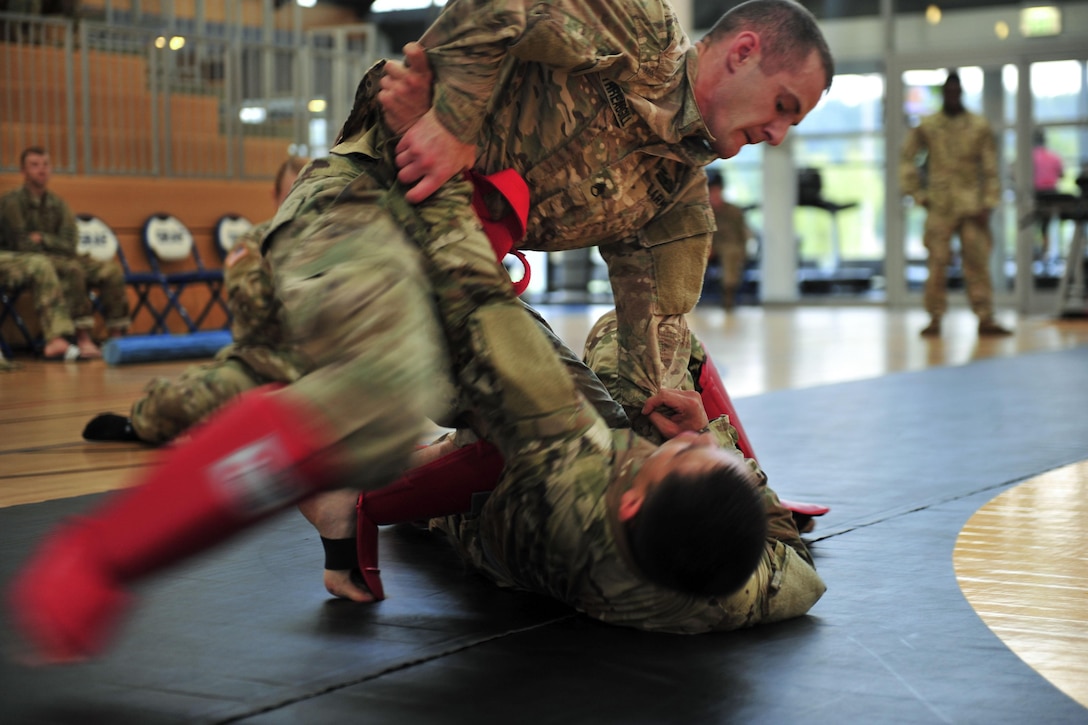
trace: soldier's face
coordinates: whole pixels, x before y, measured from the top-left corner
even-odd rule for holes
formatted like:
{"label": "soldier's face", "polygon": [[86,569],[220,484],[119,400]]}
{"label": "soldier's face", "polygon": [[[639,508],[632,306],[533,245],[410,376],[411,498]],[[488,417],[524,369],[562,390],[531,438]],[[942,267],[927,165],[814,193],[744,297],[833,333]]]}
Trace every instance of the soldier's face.
{"label": "soldier's face", "polygon": [[962,98],[962,87],[960,82],[954,79],[949,79],[942,88],[943,106],[946,111],[957,112],[963,109]]}
{"label": "soldier's face", "polygon": [[736,155],[744,145],[765,142],[776,146],[784,140],[790,127],[799,123],[818,103],[825,87],[825,73],[818,54],[814,50],[799,67],[789,67],[769,75],[759,64],[763,56],[758,35],[744,30],[731,40],[723,39],[711,45],[702,40],[699,45],[700,57],[694,89],[697,104],[708,129],[714,138],[712,146],[720,158],[729,158]]}
{"label": "soldier's face", "polygon": [[27,155],[23,163],[23,171],[26,182],[31,185],[40,188],[45,188],[49,181],[51,173],[51,167],[50,160],[48,155],[36,154],[31,153]]}
{"label": "soldier's face", "polygon": [[659,446],[656,451],[647,458],[636,477],[635,486],[644,485],[647,491],[659,484],[661,480],[671,473],[694,475],[701,474],[723,466],[746,466],[738,455],[719,447],[715,438],[711,433],[698,433],[688,431],[678,435]]}

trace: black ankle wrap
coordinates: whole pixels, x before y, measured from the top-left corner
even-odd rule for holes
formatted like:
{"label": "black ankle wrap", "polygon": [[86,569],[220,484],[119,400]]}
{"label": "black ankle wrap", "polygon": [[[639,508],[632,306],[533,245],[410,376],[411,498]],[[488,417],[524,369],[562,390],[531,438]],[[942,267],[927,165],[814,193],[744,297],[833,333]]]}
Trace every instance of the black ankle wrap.
{"label": "black ankle wrap", "polygon": [[325,552],[325,561],[324,568],[330,570],[348,570],[357,568],[358,564],[356,542],[356,538],[332,539],[321,537],[321,541]]}

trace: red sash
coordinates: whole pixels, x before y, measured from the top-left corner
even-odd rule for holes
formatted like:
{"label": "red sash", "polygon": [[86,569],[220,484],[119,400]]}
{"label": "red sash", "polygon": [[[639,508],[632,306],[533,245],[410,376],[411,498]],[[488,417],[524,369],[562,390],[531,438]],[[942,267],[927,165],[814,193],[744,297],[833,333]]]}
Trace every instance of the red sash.
{"label": "red sash", "polygon": [[[485,175],[468,172],[467,176],[474,186],[472,205],[494,250],[497,259],[501,262],[507,254],[511,254],[519,260],[524,270],[522,278],[513,284],[516,294],[521,295],[530,283],[530,266],[524,254],[516,248],[516,244],[522,240],[526,232],[529,203],[529,191],[526,183],[514,169],[506,169],[491,175]],[[488,193],[497,193],[501,195],[513,211],[497,221],[490,218],[485,198]]]}

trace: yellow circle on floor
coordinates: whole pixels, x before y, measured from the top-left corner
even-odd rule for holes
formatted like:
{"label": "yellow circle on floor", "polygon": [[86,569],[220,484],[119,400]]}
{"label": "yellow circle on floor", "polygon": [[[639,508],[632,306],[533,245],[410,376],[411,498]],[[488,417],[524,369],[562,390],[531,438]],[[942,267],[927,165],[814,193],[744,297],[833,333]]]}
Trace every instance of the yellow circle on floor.
{"label": "yellow circle on floor", "polygon": [[1088,460],[1034,477],[998,495],[973,515],[958,536],[953,556],[955,571],[962,592],[987,626],[1018,656],[1064,693],[1088,708],[1088,556],[1085,529],[1088,524]]}

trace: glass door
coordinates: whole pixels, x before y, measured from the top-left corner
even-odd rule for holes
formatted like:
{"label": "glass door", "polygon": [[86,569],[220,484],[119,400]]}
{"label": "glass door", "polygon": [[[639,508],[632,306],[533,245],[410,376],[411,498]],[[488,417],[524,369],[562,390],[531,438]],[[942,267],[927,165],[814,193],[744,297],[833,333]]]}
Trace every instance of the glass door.
{"label": "glass door", "polygon": [[1088,211],[1088,79],[1085,59],[1036,61],[1026,65],[1030,81],[1029,94],[1021,103],[1030,110],[1031,126],[1030,144],[1023,139],[1019,147],[1026,158],[1020,166],[1026,178],[1021,188],[1025,197],[1022,207],[1018,260],[1023,268],[1016,275],[1022,289],[1022,306],[1026,309],[1048,308],[1060,313],[1067,307],[1078,305],[1083,310],[1083,301],[1070,300],[1070,286],[1080,285],[1079,293],[1083,299],[1084,248],[1077,249],[1078,230],[1082,240]]}

